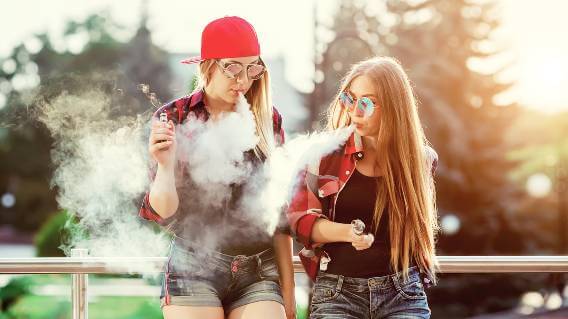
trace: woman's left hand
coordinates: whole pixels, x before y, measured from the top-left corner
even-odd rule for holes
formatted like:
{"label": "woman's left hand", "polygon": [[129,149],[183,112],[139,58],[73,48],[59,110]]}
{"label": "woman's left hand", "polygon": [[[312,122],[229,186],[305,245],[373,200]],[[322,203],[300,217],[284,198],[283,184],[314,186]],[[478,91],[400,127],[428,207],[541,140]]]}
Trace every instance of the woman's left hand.
{"label": "woman's left hand", "polygon": [[295,294],[294,287],[289,287],[291,288],[282,288],[282,291],[286,316],[287,319],[296,319],[296,311]]}
{"label": "woman's left hand", "polygon": [[353,247],[358,251],[367,249],[371,247],[374,241],[374,236],[371,234],[354,235],[354,238],[352,242],[351,242]]}

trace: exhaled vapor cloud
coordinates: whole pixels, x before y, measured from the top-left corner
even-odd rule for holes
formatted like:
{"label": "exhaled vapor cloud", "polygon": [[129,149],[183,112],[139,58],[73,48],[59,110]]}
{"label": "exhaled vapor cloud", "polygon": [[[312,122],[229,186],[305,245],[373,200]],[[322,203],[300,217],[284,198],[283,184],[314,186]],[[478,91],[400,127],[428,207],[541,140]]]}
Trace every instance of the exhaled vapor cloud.
{"label": "exhaled vapor cloud", "polygon": [[[135,257],[140,256],[162,256],[167,254],[167,239],[164,234],[155,232],[144,226],[137,214],[141,195],[148,190],[151,182],[148,174],[151,162],[148,153],[147,137],[149,124],[147,119],[127,117],[112,118],[110,100],[103,92],[94,90],[80,95],[63,94],[43,106],[40,119],[50,130],[55,140],[52,158],[56,168],[52,183],[59,189],[58,201],[60,206],[77,215],[86,234],[78,233],[72,239],[71,246],[89,249],[91,256]],[[232,209],[230,214],[242,214],[242,219],[271,234],[277,225],[283,208],[289,198],[296,176],[308,163],[316,160],[338,148],[352,132],[352,128],[300,136],[290,140],[282,147],[277,147],[266,162],[255,168],[243,155],[260,141],[255,132],[254,117],[246,100],[241,97],[235,111],[223,115],[214,121],[202,122],[194,118],[177,127],[178,159],[179,167],[185,174],[179,174],[178,184],[189,198],[179,209],[190,215],[206,205],[222,210],[231,198],[233,185],[247,184],[239,206]],[[214,249],[224,232],[202,222],[192,223],[190,217],[183,231],[189,233],[206,228],[212,229],[201,242]]]}
{"label": "exhaled vapor cloud", "polygon": [[192,181],[201,191],[200,195],[205,196],[201,200],[216,204],[220,204],[229,199],[231,184],[240,184],[250,177],[252,168],[250,163],[245,160],[244,152],[253,149],[259,140],[255,130],[254,117],[245,98],[241,96],[234,112],[225,113],[218,119],[205,122],[191,118],[178,127],[177,139],[178,145],[177,157],[181,167],[189,172]]}
{"label": "exhaled vapor cloud", "polygon": [[66,252],[73,247],[89,248],[90,255],[115,257],[130,256],[162,256],[166,254],[167,240],[164,234],[156,233],[148,227],[144,227],[136,214],[139,204],[137,200],[149,185],[147,141],[144,133],[146,121],[130,117],[112,118],[110,100],[106,94],[100,91],[95,90],[79,95],[62,94],[47,104],[42,105],[40,119],[52,133],[55,143],[52,153],[52,160],[56,167],[52,183],[58,190],[58,204],[78,217],[80,231],[71,234],[71,243],[63,247]]}

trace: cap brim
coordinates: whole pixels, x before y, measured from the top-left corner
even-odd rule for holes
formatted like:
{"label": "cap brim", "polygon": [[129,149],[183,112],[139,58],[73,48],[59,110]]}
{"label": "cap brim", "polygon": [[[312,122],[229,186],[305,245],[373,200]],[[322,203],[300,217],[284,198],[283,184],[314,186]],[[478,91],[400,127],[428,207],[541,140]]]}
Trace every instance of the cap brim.
{"label": "cap brim", "polygon": [[194,56],[196,57],[191,57],[187,59],[180,61],[183,64],[193,64],[198,63],[204,60],[199,56]]}

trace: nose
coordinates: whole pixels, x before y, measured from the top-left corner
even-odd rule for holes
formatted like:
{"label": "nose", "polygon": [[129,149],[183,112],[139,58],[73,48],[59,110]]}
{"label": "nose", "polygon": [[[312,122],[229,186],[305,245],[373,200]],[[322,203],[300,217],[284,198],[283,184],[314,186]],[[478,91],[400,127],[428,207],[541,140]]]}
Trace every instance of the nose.
{"label": "nose", "polygon": [[357,113],[356,107],[354,107],[352,108],[347,110],[347,112],[349,116],[349,117],[353,118],[354,117],[360,117],[362,116]]}
{"label": "nose", "polygon": [[238,83],[244,83],[248,81],[248,77],[246,73],[246,70],[242,70],[236,77],[237,84]]}

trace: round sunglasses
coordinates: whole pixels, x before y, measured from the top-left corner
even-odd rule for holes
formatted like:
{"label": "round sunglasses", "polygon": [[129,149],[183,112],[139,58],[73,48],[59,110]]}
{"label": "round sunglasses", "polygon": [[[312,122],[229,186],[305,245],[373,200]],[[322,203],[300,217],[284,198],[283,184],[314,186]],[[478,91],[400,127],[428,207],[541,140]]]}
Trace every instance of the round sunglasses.
{"label": "round sunglasses", "polygon": [[246,69],[246,74],[248,78],[252,80],[256,80],[260,79],[264,75],[266,68],[262,61],[259,58],[258,62],[248,64],[244,64],[237,62],[232,62],[226,63],[219,60],[215,60],[217,64],[221,69],[223,73],[226,77],[230,79],[234,79],[240,76],[241,72]]}
{"label": "round sunglasses", "polygon": [[348,112],[352,112],[356,115],[354,116],[369,117],[374,113],[376,107],[373,101],[369,97],[364,97],[357,99],[347,92],[344,91],[339,94],[339,100],[342,105],[347,108]]}

